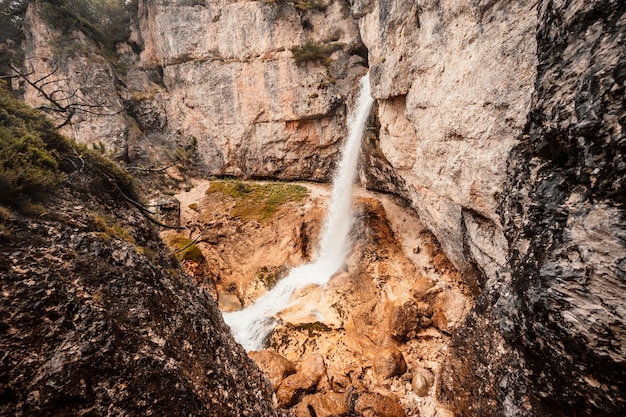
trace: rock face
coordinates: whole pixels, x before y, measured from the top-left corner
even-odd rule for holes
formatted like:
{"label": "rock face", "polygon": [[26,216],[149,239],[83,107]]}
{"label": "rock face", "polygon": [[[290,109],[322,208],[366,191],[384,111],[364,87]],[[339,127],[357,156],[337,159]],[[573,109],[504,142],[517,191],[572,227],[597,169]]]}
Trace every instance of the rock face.
{"label": "rock face", "polygon": [[0,279],[2,290],[0,301],[0,414],[20,416],[49,415],[113,415],[128,416],[149,415],[276,416],[271,400],[271,390],[259,370],[235,341],[223,321],[214,300],[200,290],[182,270],[159,239],[155,229],[121,194],[120,171],[111,171],[110,162],[77,152],[54,152],[68,180],[42,205],[26,206],[18,212],[3,207],[2,234],[0,238]]}
{"label": "rock face", "polygon": [[507,238],[511,244],[512,298],[519,309],[511,319],[515,326],[504,335],[520,343],[528,364],[536,376],[541,396],[557,403],[569,415],[616,415],[626,410],[626,313],[623,302],[626,286],[626,166],[625,111],[626,51],[622,42],[626,28],[626,5],[620,2],[600,1],[591,3],[579,1],[569,5],[566,12],[553,2],[540,2],[540,25],[538,35],[539,69],[536,94],[524,136],[512,154],[502,206],[502,216]]}
{"label": "rock face", "polygon": [[355,1],[352,7],[354,13],[362,16],[360,25],[363,40],[368,49],[373,96],[377,99],[380,124],[380,149],[405,184],[407,191],[398,190],[408,198],[443,246],[451,260],[460,270],[477,292],[484,274],[491,275],[505,263],[507,246],[496,210],[497,196],[502,191],[506,173],[506,158],[524,124],[529,109],[536,64],[535,45],[536,10],[533,1],[487,2],[444,0],[435,1]]}
{"label": "rock face", "polygon": [[[142,65],[160,68],[168,97],[166,108],[170,131],[180,131],[198,137],[201,155],[211,172],[240,176],[268,176],[282,178],[326,179],[337,152],[336,143],[345,136],[346,101],[352,93],[357,77],[365,72],[364,64],[358,55],[351,55],[360,42],[357,23],[345,18],[348,6],[343,2],[332,2],[323,10],[298,10],[292,2],[234,1],[206,2],[142,1],[140,7],[140,35],[143,42]],[[291,49],[308,43],[337,49],[332,55],[335,60],[332,64],[325,65],[318,61],[296,62]]]}
{"label": "rock face", "polygon": [[[453,381],[447,396],[472,412],[467,415],[482,415],[496,407],[500,415],[621,415],[626,410],[625,385],[626,334],[623,295],[626,288],[624,201],[624,122],[624,72],[626,56],[622,40],[626,25],[626,7],[623,3],[606,1],[569,3],[565,10],[559,2],[541,1],[539,5],[538,51],[539,61],[535,97],[524,132],[510,157],[505,189],[502,195],[500,211],[510,249],[506,270],[501,272],[478,300],[476,310],[457,339],[455,365],[448,376],[453,379],[473,374],[484,382],[462,391]],[[499,334],[488,343],[471,339],[491,332]],[[462,364],[468,357],[476,357],[491,365],[489,370],[474,361]]]}
{"label": "rock face", "polygon": [[[66,127],[66,132],[81,142],[103,142],[109,151],[123,146],[127,161],[153,162],[164,153],[160,150],[188,144],[192,137],[197,139],[197,154],[206,173],[250,177],[301,178],[327,181],[335,161],[339,143],[346,135],[347,103],[351,102],[358,78],[366,72],[366,62],[356,20],[349,17],[349,6],[344,2],[331,2],[326,6],[270,1],[143,1],[138,2],[135,22],[128,44],[120,44],[117,51],[125,72],[115,71],[98,46],[78,31],[63,35],[43,22],[36,7],[30,7],[28,13],[27,62],[35,62],[27,69],[38,75],[55,71],[53,78],[70,82],[67,91],[79,90],[85,95],[84,86],[90,84],[83,76],[97,74],[97,93],[107,104],[111,116],[84,112]],[[82,45],[77,51],[62,49],[52,51],[46,42],[51,41]],[[34,104],[41,104],[34,89],[26,87],[26,99]],[[41,56],[55,56],[60,65],[34,58]]]}
{"label": "rock face", "polygon": [[[41,9],[38,3],[32,2],[24,19],[24,31],[26,39],[24,43],[24,72],[42,90],[37,90],[28,84],[24,84],[24,98],[31,106],[54,110],[46,112],[55,121],[57,126],[63,126],[61,132],[83,143],[101,146],[110,152],[126,158],[128,142],[133,140],[132,125],[125,115],[124,105],[117,91],[118,82],[116,72],[111,62],[105,58],[95,42],[77,29],[66,33],[48,24],[40,17]],[[45,92],[52,102],[44,97],[41,91]],[[55,106],[54,102],[58,103],[61,107]]]}

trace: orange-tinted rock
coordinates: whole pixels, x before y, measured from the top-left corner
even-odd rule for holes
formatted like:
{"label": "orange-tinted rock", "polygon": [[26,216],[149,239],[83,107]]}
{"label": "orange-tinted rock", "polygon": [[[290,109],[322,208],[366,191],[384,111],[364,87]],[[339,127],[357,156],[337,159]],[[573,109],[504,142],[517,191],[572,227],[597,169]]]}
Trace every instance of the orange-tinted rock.
{"label": "orange-tinted rock", "polygon": [[398,349],[392,348],[387,348],[380,351],[374,358],[374,369],[375,373],[385,379],[395,376],[404,374],[407,370],[407,366],[402,354]]}
{"label": "orange-tinted rock", "polygon": [[284,378],[296,372],[295,365],[281,355],[271,350],[264,350],[262,351],[253,351],[248,353],[248,356],[255,361],[257,365],[270,381],[275,392]]}
{"label": "orange-tinted rock", "polygon": [[318,354],[307,356],[300,365],[298,372],[285,378],[278,388],[276,393],[279,407],[290,407],[297,403],[305,394],[314,392],[317,385],[321,378],[325,374],[326,368],[322,356]]}
{"label": "orange-tinted rock", "polygon": [[429,278],[423,277],[418,279],[415,283],[413,287],[413,291],[412,296],[418,301],[427,301],[432,300],[441,289],[437,287],[434,281]]}
{"label": "orange-tinted rock", "polygon": [[328,393],[320,393],[304,397],[302,400],[293,410],[297,417],[310,417],[314,415],[318,417],[327,417],[347,415],[348,410],[344,394],[330,392]]}
{"label": "orange-tinted rock", "polygon": [[389,327],[391,335],[397,340],[404,341],[414,336],[416,331],[419,329],[419,313],[417,304],[412,301],[408,301],[400,306],[393,308],[389,320]]}
{"label": "orange-tinted rock", "polygon": [[467,302],[464,296],[459,292],[455,290],[440,293],[435,299],[433,306],[433,311],[432,320],[434,325],[442,331],[447,332],[459,325],[462,317],[464,317],[468,308]]}
{"label": "orange-tinted rock", "polygon": [[413,371],[412,388],[415,394],[421,397],[427,396],[430,389],[434,383],[434,374],[428,369],[420,367]]}
{"label": "orange-tinted rock", "polygon": [[366,393],[359,395],[353,410],[359,415],[365,417],[405,417],[404,409],[394,400],[388,397],[379,394],[371,393]]}

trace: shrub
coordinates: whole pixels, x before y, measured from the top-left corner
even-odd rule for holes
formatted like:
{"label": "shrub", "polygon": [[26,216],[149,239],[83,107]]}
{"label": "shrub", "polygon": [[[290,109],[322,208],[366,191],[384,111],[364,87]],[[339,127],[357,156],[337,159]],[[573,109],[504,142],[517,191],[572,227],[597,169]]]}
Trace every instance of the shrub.
{"label": "shrub", "polygon": [[39,197],[66,179],[68,173],[77,170],[89,171],[91,179],[113,184],[128,197],[138,200],[132,177],[115,163],[85,145],[75,143],[59,134],[53,124],[43,114],[21,102],[0,86],[0,191],[0,204],[19,206],[31,199]]}
{"label": "shrub", "polygon": [[331,61],[330,56],[332,53],[343,48],[344,44],[339,42],[323,43],[318,43],[309,41],[305,44],[291,48],[291,51],[297,64],[309,62],[318,62],[324,65],[329,65]]}
{"label": "shrub", "polygon": [[114,51],[117,43],[127,40],[130,34],[130,11],[137,9],[137,1],[115,0],[43,0],[41,4],[41,16],[50,24],[65,31],[76,29],[80,30],[102,44],[108,51]]}
{"label": "shrub", "polygon": [[54,186],[61,182],[64,176],[60,170],[58,159],[58,146],[63,140],[54,130],[52,124],[46,121],[41,114],[16,100],[10,93],[0,87],[0,190],[0,203],[14,205],[21,196],[33,196]]}

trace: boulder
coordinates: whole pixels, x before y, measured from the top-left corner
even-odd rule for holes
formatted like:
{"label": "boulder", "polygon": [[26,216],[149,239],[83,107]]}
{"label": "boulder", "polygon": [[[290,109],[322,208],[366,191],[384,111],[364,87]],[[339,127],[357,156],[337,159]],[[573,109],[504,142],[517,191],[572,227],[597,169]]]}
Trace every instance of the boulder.
{"label": "boulder", "polygon": [[422,367],[418,367],[413,371],[412,386],[413,392],[417,395],[421,397],[427,396],[430,389],[433,386],[435,378],[434,374],[428,369]]}
{"label": "boulder", "polygon": [[401,352],[395,348],[385,348],[378,353],[374,358],[374,370],[377,375],[385,379],[404,374],[407,370],[407,365]]}
{"label": "boulder", "polygon": [[404,411],[400,405],[393,399],[380,394],[370,393],[364,393],[359,395],[354,406],[354,410],[359,416],[368,417],[404,417],[405,415]]}
{"label": "boulder", "polygon": [[393,308],[389,320],[389,327],[392,337],[399,341],[405,341],[415,336],[416,331],[419,330],[419,314],[418,305],[413,301],[408,301],[402,305]]}
{"label": "boulder", "polygon": [[294,363],[272,350],[267,349],[262,351],[252,351],[247,354],[257,365],[269,380],[275,392],[284,378],[295,373],[296,369]]}
{"label": "boulder", "polygon": [[346,415],[348,412],[347,404],[345,400],[345,395],[340,393],[331,392],[327,393],[321,393],[305,396],[299,404],[293,410],[297,417],[312,417],[310,416],[324,417],[339,416]]}
{"label": "boulder", "polygon": [[279,407],[287,408],[292,406],[298,402],[305,394],[314,392],[318,383],[327,370],[322,356],[318,354],[314,354],[305,358],[299,367],[298,371],[294,374],[289,376],[280,384],[276,393]]}

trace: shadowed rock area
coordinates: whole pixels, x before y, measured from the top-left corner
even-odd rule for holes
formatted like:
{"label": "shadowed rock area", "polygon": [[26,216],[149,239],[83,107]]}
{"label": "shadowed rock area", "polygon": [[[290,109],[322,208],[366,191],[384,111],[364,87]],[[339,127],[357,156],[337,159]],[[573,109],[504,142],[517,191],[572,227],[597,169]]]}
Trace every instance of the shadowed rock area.
{"label": "shadowed rock area", "polygon": [[[132,190],[123,173],[108,162],[83,148],[74,148],[50,131],[50,126],[45,123],[47,148],[54,151],[65,179],[63,184],[51,190],[43,203],[24,203],[16,209],[2,208],[0,250],[0,414],[19,416],[51,415],[182,416],[276,416],[271,403],[271,389],[257,368],[234,340],[223,322],[214,300],[198,288],[181,269],[160,240],[155,228],[127,199]],[[19,113],[34,114],[17,105],[15,113],[6,112],[3,100],[2,129],[23,116]]]}
{"label": "shadowed rock area", "polygon": [[[443,395],[467,415],[614,416],[623,414],[626,409],[626,337],[624,299],[626,292],[626,245],[624,199],[626,192],[624,83],[626,78],[626,52],[623,39],[626,28],[626,4],[614,1],[570,2],[564,9],[558,1],[539,1],[540,24],[537,35],[539,61],[535,96],[527,125],[510,157],[506,187],[501,199],[500,211],[510,249],[507,265],[487,287],[465,325],[455,337],[455,351],[447,377],[451,378]],[[462,389],[464,378],[472,378],[475,383]]]}

